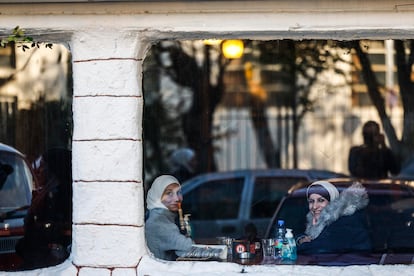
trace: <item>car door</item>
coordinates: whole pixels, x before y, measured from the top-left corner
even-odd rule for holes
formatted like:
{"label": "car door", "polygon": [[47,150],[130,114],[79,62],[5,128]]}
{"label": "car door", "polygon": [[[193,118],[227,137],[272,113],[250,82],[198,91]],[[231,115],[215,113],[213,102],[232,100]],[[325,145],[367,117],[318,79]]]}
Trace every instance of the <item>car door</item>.
{"label": "car door", "polygon": [[226,236],[236,238],[243,234],[243,226],[240,222],[240,204],[244,201],[243,196],[243,191],[245,186],[246,178],[240,175],[230,175],[232,174],[213,178],[198,179],[198,182],[186,183],[183,187],[183,212],[191,214],[190,220],[192,227],[193,237],[197,243],[202,243],[206,244],[210,243],[217,242],[217,237]]}

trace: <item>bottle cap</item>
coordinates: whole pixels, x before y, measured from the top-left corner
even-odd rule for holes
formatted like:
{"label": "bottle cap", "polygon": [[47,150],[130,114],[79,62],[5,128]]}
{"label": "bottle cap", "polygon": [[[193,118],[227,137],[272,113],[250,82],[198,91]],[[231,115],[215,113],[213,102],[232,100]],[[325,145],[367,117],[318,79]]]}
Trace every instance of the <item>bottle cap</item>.
{"label": "bottle cap", "polygon": [[288,238],[293,238],[293,236],[292,229],[288,228],[287,227],[285,237]]}

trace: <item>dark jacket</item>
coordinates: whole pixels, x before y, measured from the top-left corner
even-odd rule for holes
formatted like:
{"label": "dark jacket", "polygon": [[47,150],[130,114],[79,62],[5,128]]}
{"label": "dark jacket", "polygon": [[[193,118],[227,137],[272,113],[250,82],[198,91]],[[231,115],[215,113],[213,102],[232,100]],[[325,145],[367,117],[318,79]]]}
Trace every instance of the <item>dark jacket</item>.
{"label": "dark jacket", "polygon": [[71,151],[59,148],[55,148],[47,151],[44,155],[45,182],[40,189],[33,193],[32,202],[24,221],[25,223],[24,228],[25,230],[24,237],[20,239],[16,245],[16,252],[22,258],[23,263],[19,269],[33,269],[55,265],[64,261],[70,254],[72,218],[72,180]]}
{"label": "dark jacket", "polygon": [[349,170],[352,176],[356,177],[367,178],[387,178],[390,173],[394,175],[399,173],[400,169],[400,164],[394,155],[392,151],[388,148],[380,148],[364,145],[359,146],[355,146],[350,149],[348,162]]}
{"label": "dark jacket", "polygon": [[334,253],[371,251],[371,244],[366,225],[365,213],[363,209],[367,206],[368,202],[367,193],[361,184],[357,183],[348,188],[341,193],[339,198],[329,203],[322,211],[318,223],[312,226],[312,214],[308,212],[307,219],[307,225],[305,235],[309,236],[312,240],[311,242],[305,242],[298,246],[297,250],[299,254]]}

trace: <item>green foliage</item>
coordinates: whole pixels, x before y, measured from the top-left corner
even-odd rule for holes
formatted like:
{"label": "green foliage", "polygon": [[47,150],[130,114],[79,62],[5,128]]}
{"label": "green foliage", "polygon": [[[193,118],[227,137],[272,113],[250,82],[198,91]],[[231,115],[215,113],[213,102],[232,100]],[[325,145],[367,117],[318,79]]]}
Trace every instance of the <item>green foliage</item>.
{"label": "green foliage", "polygon": [[16,47],[21,47],[24,52],[30,48],[34,48],[35,47],[39,48],[41,44],[44,44],[46,48],[52,49],[53,44],[51,43],[44,43],[33,41],[33,38],[25,35],[25,31],[17,25],[12,31],[12,33],[5,38],[1,38],[0,41],[0,46],[4,48],[8,46],[10,44],[15,44],[18,46]]}

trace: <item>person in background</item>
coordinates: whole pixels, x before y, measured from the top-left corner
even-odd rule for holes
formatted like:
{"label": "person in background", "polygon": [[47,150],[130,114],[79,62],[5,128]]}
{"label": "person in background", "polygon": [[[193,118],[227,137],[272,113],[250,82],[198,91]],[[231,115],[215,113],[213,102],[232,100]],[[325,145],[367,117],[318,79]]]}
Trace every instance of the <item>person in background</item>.
{"label": "person in background", "polygon": [[392,152],[385,144],[384,134],[380,133],[380,125],[374,121],[369,121],[364,124],[362,132],[364,143],[359,146],[355,146],[350,149],[348,163],[349,170],[352,176],[363,178],[387,178],[391,174],[398,174],[400,170],[400,164]]}
{"label": "person in background", "polygon": [[175,177],[182,183],[188,179],[196,175],[197,165],[197,159],[194,150],[187,148],[182,148],[174,151],[170,157],[170,161],[172,169],[171,174]]}
{"label": "person in background", "polygon": [[70,255],[72,216],[72,159],[71,151],[63,148],[52,148],[45,152],[39,162],[37,169],[37,177],[41,181],[39,190],[33,193],[32,201],[24,222],[24,237],[17,242],[16,246],[16,251],[23,260],[21,270],[34,269],[58,264],[64,261]]}
{"label": "person in background", "polygon": [[255,254],[262,254],[261,245],[261,240],[258,236],[258,233],[257,228],[255,224],[250,222],[245,225],[244,230],[244,235],[241,237],[237,239],[240,240],[245,240],[249,241],[250,249],[249,247],[250,252],[255,252]]}
{"label": "person in background", "polygon": [[193,244],[193,240],[182,233],[176,223],[178,210],[183,198],[179,181],[174,177],[170,175],[161,175],[155,179],[147,195],[147,208],[149,212],[145,225],[145,234],[148,247],[156,258],[167,260],[176,260],[177,257],[182,256],[186,253],[191,250]]}
{"label": "person in background", "polygon": [[316,181],[307,188],[307,195],[309,211],[306,217],[307,221],[305,233],[297,238],[297,249],[299,254],[332,253],[357,252],[369,251],[371,248],[371,244],[365,222],[363,209],[367,206],[369,201],[367,193],[365,189],[358,181],[340,193],[334,185],[326,181]]}
{"label": "person in background", "polygon": [[254,223],[247,223],[244,228],[244,235],[238,239],[241,240],[247,240],[250,242],[258,242],[262,241],[258,238],[257,228]]}

